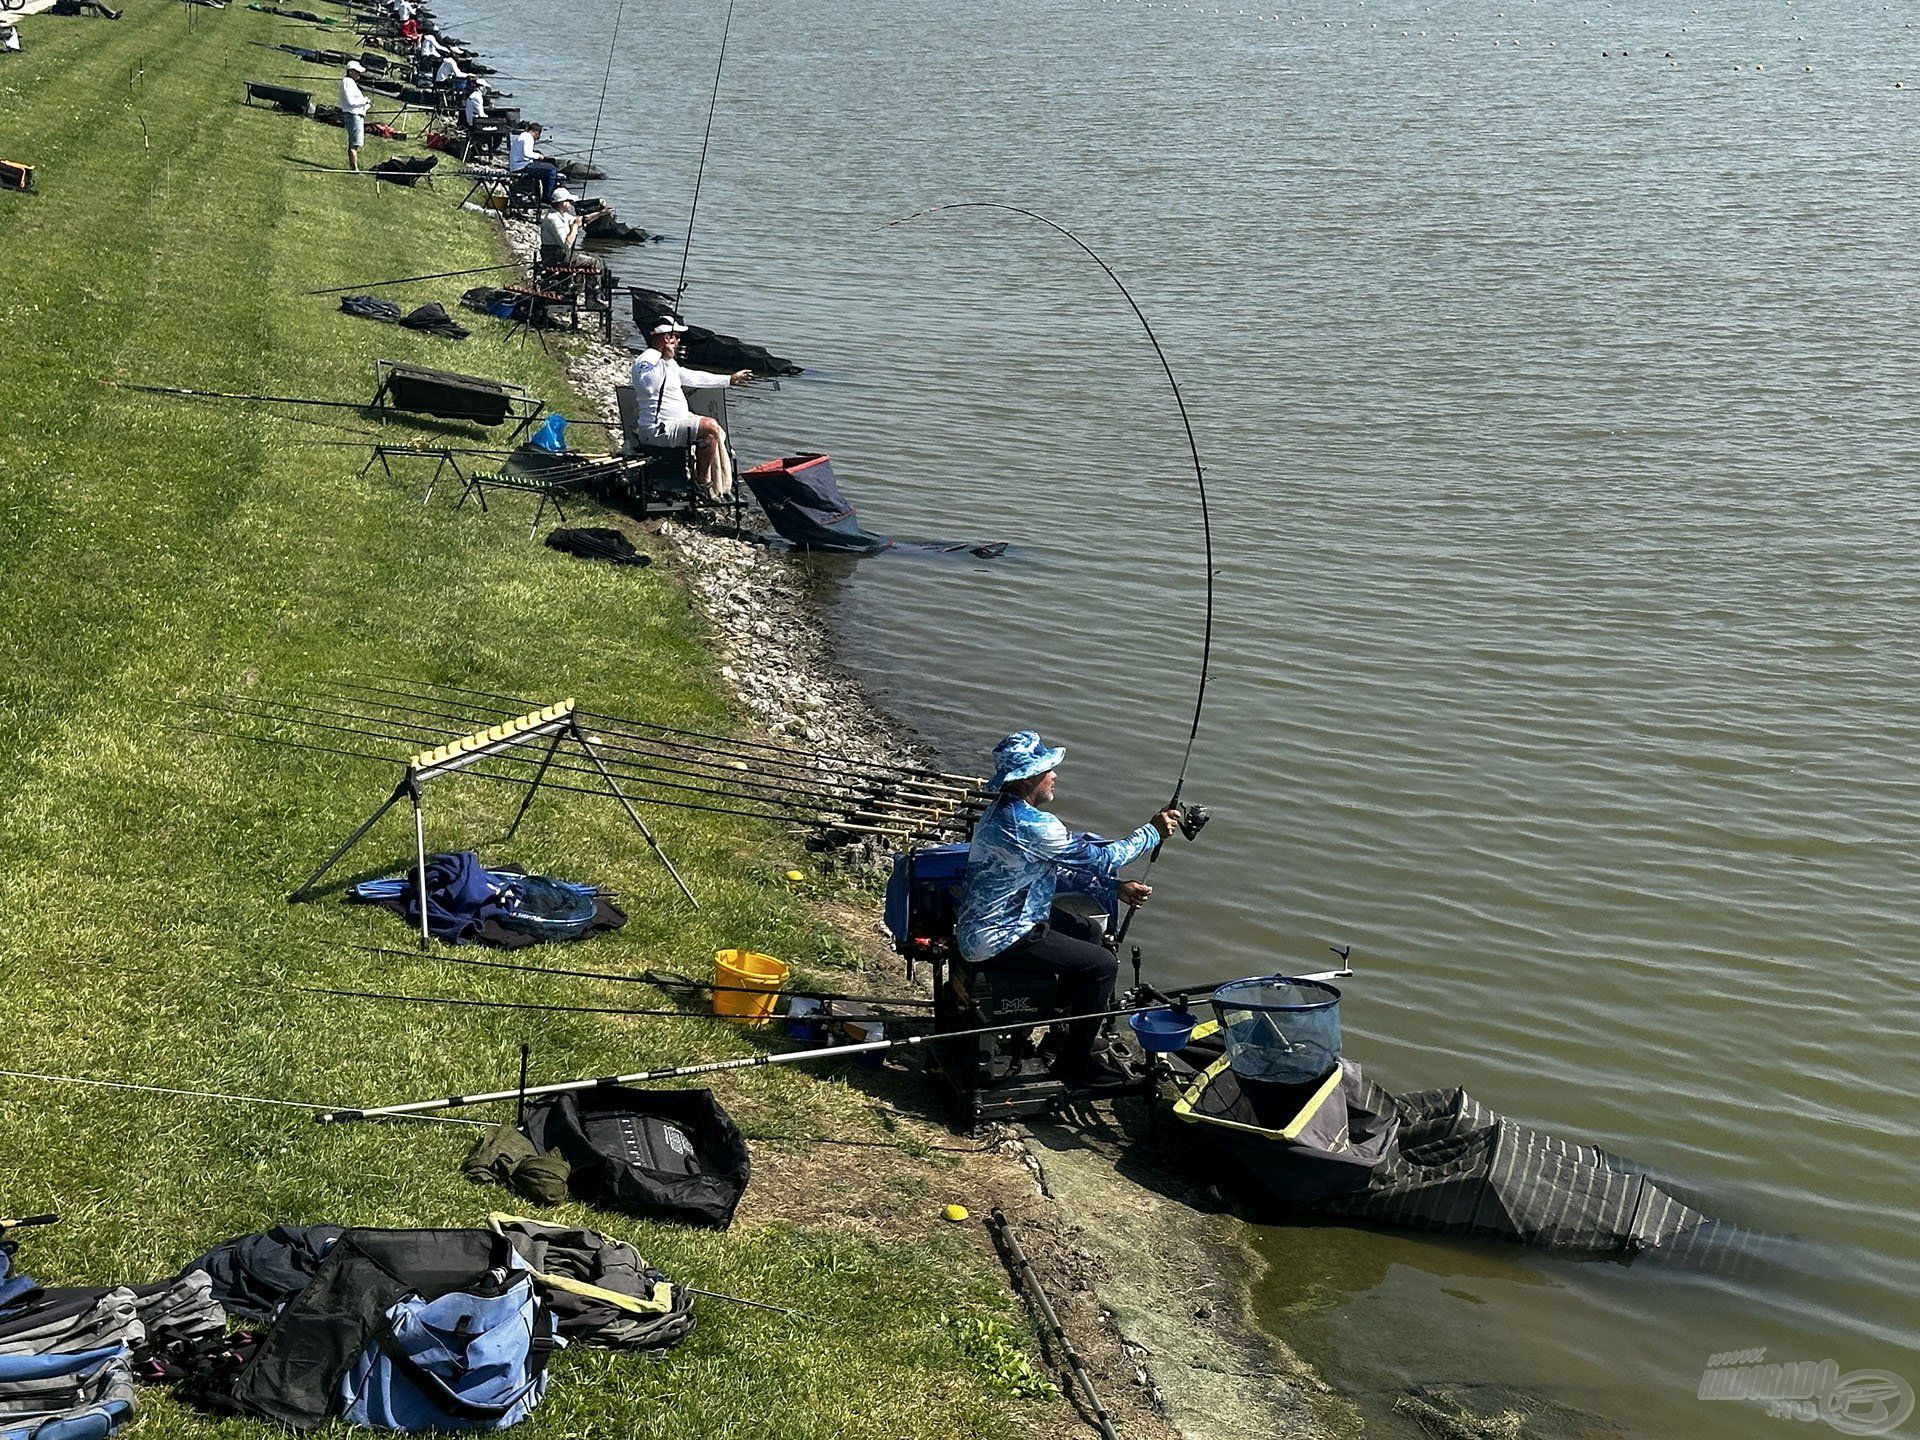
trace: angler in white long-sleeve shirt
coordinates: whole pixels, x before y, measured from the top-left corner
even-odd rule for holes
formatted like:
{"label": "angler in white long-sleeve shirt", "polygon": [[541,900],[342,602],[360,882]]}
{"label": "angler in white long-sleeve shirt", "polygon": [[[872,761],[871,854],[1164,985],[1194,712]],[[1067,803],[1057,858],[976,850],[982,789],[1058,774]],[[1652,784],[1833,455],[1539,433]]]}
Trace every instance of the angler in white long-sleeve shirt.
{"label": "angler in white long-sleeve shirt", "polygon": [[509,149],[509,172],[515,175],[528,174],[534,176],[540,186],[542,203],[551,205],[553,193],[561,178],[559,169],[535,148],[543,132],[541,124],[533,123],[513,133]]}
{"label": "angler in white long-sleeve shirt", "polygon": [[359,170],[359,153],[365,139],[365,121],[370,108],[370,102],[357,83],[358,77],[364,73],[364,67],[357,61],[348,61],[339,86],[339,105],[346,134],[349,169]]}
{"label": "angler in white long-sleeve shirt", "polygon": [[681,340],[687,328],[677,317],[663,316],[649,330],[650,347],[633,364],[631,374],[639,418],[638,442],[647,447],[677,449],[696,446],[698,479],[711,497],[722,500],[732,497],[733,477],[724,429],[713,419],[691,413],[684,390],[744,385],[753,378],[753,371],[745,369],[728,374],[683,368],[677,361]]}

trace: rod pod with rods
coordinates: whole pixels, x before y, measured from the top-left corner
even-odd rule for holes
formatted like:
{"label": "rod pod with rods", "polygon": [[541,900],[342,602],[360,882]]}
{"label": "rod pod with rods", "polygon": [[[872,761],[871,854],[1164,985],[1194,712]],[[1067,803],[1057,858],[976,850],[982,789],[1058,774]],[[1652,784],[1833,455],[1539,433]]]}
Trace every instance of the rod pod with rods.
{"label": "rod pod with rods", "polygon": [[1104,1440],[1119,1440],[1107,1410],[1095,1389],[1082,1358],[1065,1331],[1037,1274],[1018,1241],[1004,1212],[997,1205],[990,1213],[986,1223],[991,1234],[1001,1248],[1015,1277],[1016,1287],[1027,1294],[1044,1323],[1049,1339],[1058,1347],[1066,1362],[1071,1380],[1077,1382],[1091,1409],[1091,1422]]}
{"label": "rod pod with rods", "polygon": [[[944,1041],[1051,1028],[1082,1022],[1121,1018],[1168,1008],[1163,1002],[1052,1018],[845,1044],[684,1065],[620,1075],[596,1077],[532,1087],[525,1092],[527,1096],[572,1093],[618,1085],[643,1084],[735,1070],[908,1049]],[[378,1106],[326,1111],[314,1115],[317,1123],[340,1123],[515,1100],[521,1093],[517,1088]],[[1172,1008],[1185,1007],[1182,1000]]]}

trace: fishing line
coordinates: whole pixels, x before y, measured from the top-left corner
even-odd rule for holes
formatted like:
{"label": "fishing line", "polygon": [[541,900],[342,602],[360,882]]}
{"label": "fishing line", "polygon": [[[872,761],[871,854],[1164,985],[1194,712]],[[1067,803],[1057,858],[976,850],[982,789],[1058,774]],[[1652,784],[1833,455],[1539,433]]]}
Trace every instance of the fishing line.
{"label": "fishing line", "polygon": [[675,311],[678,312],[684,291],[698,205],[721,81],[733,8],[733,0],[729,0],[723,30],[698,168],[683,251],[683,259],[675,294]]}

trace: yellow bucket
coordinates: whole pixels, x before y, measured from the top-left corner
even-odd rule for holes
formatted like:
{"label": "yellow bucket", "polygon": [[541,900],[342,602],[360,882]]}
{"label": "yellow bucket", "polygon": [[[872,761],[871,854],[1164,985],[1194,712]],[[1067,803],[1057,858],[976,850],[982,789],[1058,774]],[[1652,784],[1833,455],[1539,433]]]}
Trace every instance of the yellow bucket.
{"label": "yellow bucket", "polygon": [[[755,952],[724,948],[715,952],[715,989],[712,999],[713,1013],[717,1016],[754,1023],[764,1022],[772,1014],[777,996],[773,993],[783,987],[790,975],[790,967],[775,958]],[[740,993],[742,989],[769,992],[765,994]]]}

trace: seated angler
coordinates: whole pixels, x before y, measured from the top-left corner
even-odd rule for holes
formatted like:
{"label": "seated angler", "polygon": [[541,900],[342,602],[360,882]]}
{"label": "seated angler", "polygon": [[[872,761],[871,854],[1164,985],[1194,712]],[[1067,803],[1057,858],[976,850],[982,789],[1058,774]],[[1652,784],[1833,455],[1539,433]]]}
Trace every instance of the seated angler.
{"label": "seated angler", "polygon": [[[1043,807],[1053,801],[1064,748],[1045,748],[1036,732],[1024,731],[1007,736],[995,748],[994,801],[975,825],[958,909],[957,942],[963,960],[991,971],[995,966],[1051,969],[1058,976],[1057,1004],[1063,1014],[1090,1014],[1110,1009],[1118,961],[1100,941],[1103,926],[1053,905],[1057,886],[1112,904],[1143,904],[1152,890],[1142,882],[1118,880],[1118,870],[1155,846],[1178,826],[1178,812],[1165,808],[1121,840],[1107,841],[1090,834],[1071,832]],[[1065,1028],[1055,1072],[1070,1083],[1117,1081],[1128,1078],[1123,1069],[1092,1053],[1101,1022],[1087,1020]]]}
{"label": "seated angler", "polygon": [[433,86],[447,88],[464,85],[469,76],[460,66],[454,56],[443,51],[433,75]]}
{"label": "seated angler", "polygon": [[595,256],[579,251],[578,247],[586,222],[577,212],[577,199],[570,190],[563,186],[555,188],[552,207],[542,218],[540,226],[540,258],[544,265],[567,265],[604,270],[604,264]]}
{"label": "seated angler", "polygon": [[509,171],[516,176],[525,175],[533,177],[539,183],[542,204],[551,204],[553,193],[561,178],[558,168],[535,148],[543,132],[541,124],[533,123],[513,135],[509,151]]}
{"label": "seated angler", "polygon": [[751,370],[739,370],[730,375],[682,368],[677,361],[682,336],[688,328],[676,317],[669,315],[658,318],[649,330],[649,348],[634,362],[631,374],[639,420],[638,443],[651,448],[674,449],[697,447],[697,480],[709,496],[719,501],[731,498],[735,486],[723,428],[711,418],[693,415],[686,401],[684,390],[744,385],[754,377]]}
{"label": "seated angler", "polygon": [[462,121],[470,131],[487,117],[483,93],[487,86],[485,81],[476,77],[470,80],[462,106]]}

